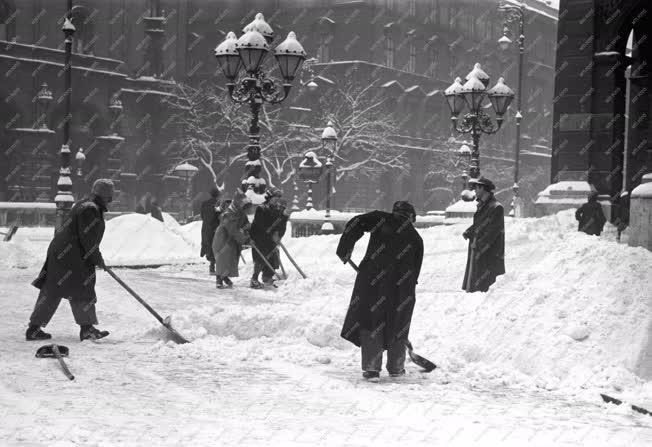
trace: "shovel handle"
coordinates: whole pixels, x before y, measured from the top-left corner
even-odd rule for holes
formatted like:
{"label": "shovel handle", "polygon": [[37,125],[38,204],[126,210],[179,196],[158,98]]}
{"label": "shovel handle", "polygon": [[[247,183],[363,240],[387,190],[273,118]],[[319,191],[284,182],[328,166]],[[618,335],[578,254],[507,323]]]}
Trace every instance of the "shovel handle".
{"label": "shovel handle", "polygon": [[124,288],[152,314],[161,324],[166,325],[164,319],[146,302],[132,289],[123,281],[108,267],[104,268],[110,276],[111,276]]}
{"label": "shovel handle", "polygon": [[281,247],[288,258],[294,266],[304,279],[308,278],[307,277],[303,271],[300,268],[289,253],[287,249],[282,242],[279,241],[278,246],[280,246]]}
{"label": "shovel handle", "polygon": [[263,260],[267,267],[272,271],[273,271],[278,280],[283,280],[280,276],[273,267],[272,267],[267,258],[259,249],[256,245],[253,241],[253,240],[249,242],[251,246],[258,254]]}
{"label": "shovel handle", "polygon": [[74,377],[68,368],[65,362],[64,361],[59,349],[58,345],[54,344],[52,346],[53,352],[55,356],[59,362],[62,368],[65,375],[66,375],[69,380],[74,380]]}

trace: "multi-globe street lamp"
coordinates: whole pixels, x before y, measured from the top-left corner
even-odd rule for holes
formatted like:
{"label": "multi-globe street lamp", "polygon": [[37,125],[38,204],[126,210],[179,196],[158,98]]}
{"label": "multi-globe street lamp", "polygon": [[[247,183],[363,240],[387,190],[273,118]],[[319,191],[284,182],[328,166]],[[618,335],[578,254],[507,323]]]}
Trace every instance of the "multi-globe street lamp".
{"label": "multi-globe street lamp", "polygon": [[[476,63],[473,70],[466,76],[464,85],[459,77],[455,79],[454,83],[446,89],[444,93],[451,111],[451,120],[454,131],[464,134],[471,133],[473,144],[470,165],[470,178],[476,178],[480,177],[479,156],[479,141],[481,134],[494,134],[501,128],[504,115],[514,97],[514,93],[504,82],[501,76],[495,86],[487,90],[490,78],[481,68],[480,64]],[[496,123],[482,110],[485,97],[488,97],[496,115]],[[460,115],[468,105],[469,112],[461,116]]]}
{"label": "multi-globe street lamp", "polygon": [[332,187],[331,183],[333,164],[333,160],[337,145],[337,133],[333,127],[332,121],[329,121],[327,125],[324,129],[321,136],[322,146],[326,153],[326,161],[325,165],[326,169],[326,208],[325,219],[322,225],[321,230],[322,234],[331,234],[335,230],[331,221],[330,222],[331,198]]}
{"label": "multi-globe street lamp", "polygon": [[55,226],[56,230],[62,229],[68,217],[74,201],[72,190],[71,167],[70,134],[71,101],[72,93],[71,87],[72,75],[71,56],[72,52],[73,36],[76,30],[71,20],[72,8],[72,0],[68,0],[66,17],[62,29],[65,37],[64,76],[65,89],[64,87],[66,118],[64,122],[63,137],[63,142],[59,152],[61,164],[59,171],[59,176],[57,182],[57,192],[55,197],[56,209],[56,219]]}
{"label": "multi-globe street lamp", "polygon": [[505,23],[503,35],[498,41],[502,50],[508,50],[513,41],[509,38],[509,24],[518,23],[519,30],[518,45],[518,85],[516,95],[517,110],[515,115],[516,121],[516,133],[514,163],[515,162],[514,173],[513,196],[511,206],[510,215],[517,217],[517,212],[519,196],[519,166],[520,150],[521,128],[522,113],[521,109],[522,103],[522,88],[523,64],[525,49],[525,34],[524,30],[526,7],[524,3],[518,5],[501,3],[498,9],[505,14]]}
{"label": "multi-globe street lamp", "polygon": [[[252,117],[250,122],[247,155],[248,160],[245,166],[245,174],[242,184],[243,191],[250,189],[259,194],[263,194],[267,183],[259,177],[262,167],[260,160],[260,139],[259,114],[263,103],[277,104],[287,98],[296,74],[306,57],[306,52],[297,40],[294,32],[290,32],[285,40],[275,47],[274,53],[283,82],[281,90],[262,68],[263,61],[270,50],[270,45],[274,39],[274,31],[259,12],[252,23],[243,28],[243,35],[238,39],[233,31],[228,33],[225,40],[215,48],[215,55],[222,71],[227,80],[228,93],[233,101],[240,104],[249,104]],[[246,73],[236,82],[242,68]]]}

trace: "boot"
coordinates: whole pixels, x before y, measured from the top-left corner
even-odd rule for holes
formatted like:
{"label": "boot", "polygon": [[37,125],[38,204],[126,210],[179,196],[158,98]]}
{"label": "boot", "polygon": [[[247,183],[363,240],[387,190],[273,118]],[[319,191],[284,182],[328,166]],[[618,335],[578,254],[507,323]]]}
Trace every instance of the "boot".
{"label": "boot", "polygon": [[223,281],[221,277],[217,276],[216,279],[216,287],[217,289],[221,289],[225,288]]}
{"label": "boot", "polygon": [[255,289],[260,289],[264,286],[257,280],[258,279],[252,278],[250,282],[250,288]]}
{"label": "boot", "polygon": [[379,372],[375,371],[364,371],[362,375],[364,379],[370,382],[375,383],[379,383],[380,379]]}
{"label": "boot", "polygon": [[406,373],[405,369],[400,370],[402,371],[396,372],[390,372],[389,375],[390,377],[395,378],[400,377],[405,375]]}
{"label": "boot", "polygon": [[52,338],[51,334],[45,332],[41,330],[40,326],[30,325],[26,331],[26,341],[45,340]]}
{"label": "boot", "polygon": [[210,275],[214,275],[215,273],[215,262],[210,262],[209,269],[209,273]]}
{"label": "boot", "polygon": [[85,325],[81,326],[80,333],[80,340],[83,341],[88,339],[91,340],[97,340],[105,337],[109,335],[109,331],[101,331],[97,329],[91,325]]}
{"label": "boot", "polygon": [[223,277],[223,281],[225,285],[226,288],[233,288],[233,282],[227,277]]}

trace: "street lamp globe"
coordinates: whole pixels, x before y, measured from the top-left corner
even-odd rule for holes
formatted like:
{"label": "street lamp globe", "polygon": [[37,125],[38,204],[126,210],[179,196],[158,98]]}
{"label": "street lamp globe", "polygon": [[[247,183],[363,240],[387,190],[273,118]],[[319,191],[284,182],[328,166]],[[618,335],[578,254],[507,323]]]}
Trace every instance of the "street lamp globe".
{"label": "street lamp globe", "polygon": [[309,91],[313,92],[317,90],[318,89],[318,85],[314,80],[310,80],[306,85]]}
{"label": "street lamp globe", "polygon": [[508,50],[512,43],[512,41],[508,36],[504,34],[498,41],[499,47],[504,51]]}
{"label": "street lamp globe", "polygon": [[229,32],[226,37],[226,39],[215,48],[215,56],[222,71],[229,82],[233,82],[237,76],[242,66],[242,60],[236,46],[237,38],[234,32]]}
{"label": "street lamp globe", "polygon": [[294,32],[290,31],[286,39],[276,47],[274,53],[279,66],[280,71],[283,78],[286,83],[290,83],[294,80],[296,73],[305,59],[306,59],[306,53],[303,47],[298,41]]}
{"label": "street lamp globe", "polygon": [[471,151],[470,147],[466,144],[463,144],[458,150],[458,156],[460,156],[462,158],[471,156]]}
{"label": "street lamp globe", "polygon": [[497,116],[501,119],[504,114],[505,114],[515,95],[513,90],[504,83],[504,78],[500,77],[496,85],[487,91],[491,103]]}
{"label": "street lamp globe", "polygon": [[269,45],[273,40],[275,35],[273,30],[270,25],[266,22],[262,13],[257,13],[253,21],[243,28],[243,33],[254,31],[260,33],[264,37]]}
{"label": "street lamp globe", "polygon": [[324,129],[321,136],[322,144],[323,148],[327,150],[329,155],[333,154],[335,152],[337,141],[337,133],[333,127],[332,121],[329,121],[327,125]]}
{"label": "street lamp globe", "polygon": [[198,168],[188,162],[184,162],[174,168],[174,172],[181,177],[185,178],[187,180],[191,179],[198,171]]}
{"label": "street lamp globe", "polygon": [[480,80],[485,87],[485,88],[489,85],[490,79],[489,75],[484,71],[479,63],[475,63],[473,69],[465,76],[465,81],[469,81],[473,78]]}
{"label": "street lamp globe", "polygon": [[269,46],[264,36],[256,31],[249,31],[242,35],[237,41],[235,46],[239,54],[245,69],[249,74],[253,74],[257,72],[269,50]]}
{"label": "street lamp globe", "polygon": [[464,99],[462,95],[462,91],[463,87],[461,83],[461,78],[457,77],[453,83],[444,91],[444,95],[446,99],[452,114],[452,119],[456,119],[459,114],[463,111],[465,107],[465,103]]}
{"label": "street lamp globe", "polygon": [[470,76],[467,81],[462,87],[461,94],[472,113],[478,113],[482,105],[483,100],[486,94],[486,86],[484,82],[478,78]]}

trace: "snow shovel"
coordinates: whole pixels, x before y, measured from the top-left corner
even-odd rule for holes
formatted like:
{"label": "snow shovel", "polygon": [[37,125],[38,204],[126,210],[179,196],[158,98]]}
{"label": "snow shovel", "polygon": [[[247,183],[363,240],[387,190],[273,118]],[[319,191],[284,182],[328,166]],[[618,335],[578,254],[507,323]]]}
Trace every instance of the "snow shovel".
{"label": "snow shovel", "polygon": [[259,255],[263,260],[269,269],[274,272],[274,274],[277,278],[278,280],[282,280],[282,279],[271,265],[268,260],[258,248],[253,241],[248,242],[251,246]]}
{"label": "snow shovel", "polygon": [[38,349],[35,356],[39,358],[56,358],[59,362],[62,368],[64,373],[69,380],[74,380],[74,377],[68,368],[64,361],[62,357],[67,357],[69,354],[69,348],[65,346],[61,346],[54,344],[49,345],[45,345],[39,348]]}
{"label": "snow shovel", "polygon": [[189,341],[178,332],[171,326],[171,317],[169,316],[164,319],[150,306],[133,290],[125,283],[108,267],[106,267],[106,271],[141,304],[173,335],[173,340],[178,344],[190,343]]}
{"label": "snow shovel", "polygon": [[[423,368],[423,372],[427,373],[432,371],[437,368],[436,364],[421,356],[415,353],[412,346],[411,342],[407,339],[406,347],[410,358],[413,363],[422,368]],[[353,261],[349,259],[348,262],[357,272],[359,272],[359,268]]]}
{"label": "snow shovel", "polygon": [[282,242],[279,241],[278,246],[280,246],[283,250],[286,255],[291,262],[304,279],[308,278],[307,277],[297,264],[289,253],[285,246],[284,246]]}
{"label": "snow shovel", "polygon": [[[285,279],[285,281],[288,277],[281,260],[280,253],[279,254],[279,265],[281,269],[283,275],[283,279]],[[278,253],[279,251],[278,246],[277,245],[276,250]]]}
{"label": "snow shovel", "polygon": [[16,225],[12,225],[7,233],[1,233],[0,231],[0,235],[4,235],[3,241],[7,242],[10,241],[13,236],[14,236],[18,229],[18,226]]}

